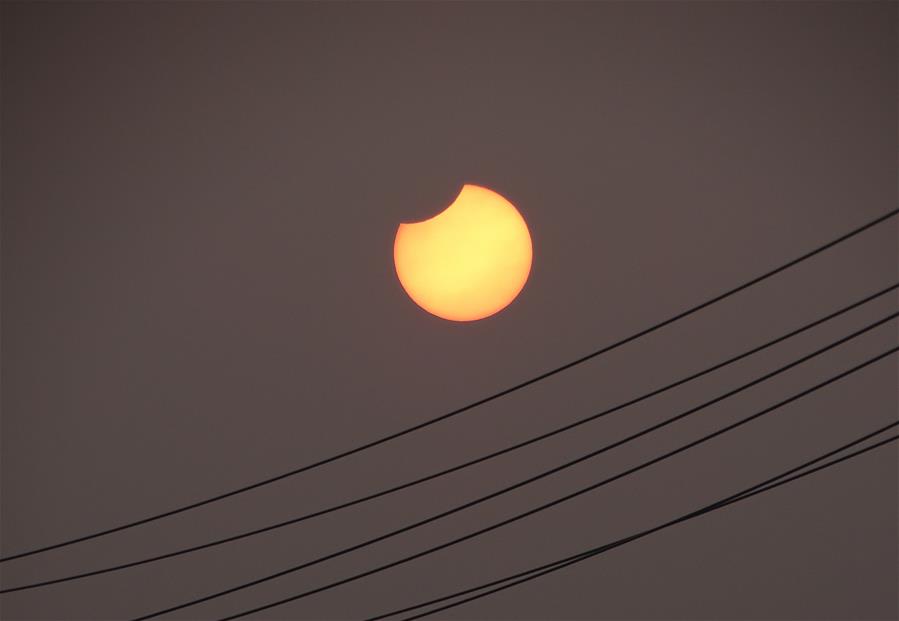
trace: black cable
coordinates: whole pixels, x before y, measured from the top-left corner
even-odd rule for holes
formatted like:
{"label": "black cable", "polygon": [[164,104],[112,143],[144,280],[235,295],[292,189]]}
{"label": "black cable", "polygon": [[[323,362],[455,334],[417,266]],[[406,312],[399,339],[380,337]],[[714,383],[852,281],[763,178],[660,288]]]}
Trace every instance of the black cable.
{"label": "black cable", "polygon": [[490,595],[575,564],[659,531],[771,490],[881,447],[899,439],[899,435],[891,436],[876,443],[791,477],[789,475],[830,457],[883,432],[897,426],[899,422],[894,422],[851,442],[721,500],[652,528],[566,558],[562,559],[509,576],[411,606],[368,618],[365,621],[377,621],[408,612],[505,583],[499,587],[425,612],[411,617],[406,617],[401,621],[413,621]]}
{"label": "black cable", "polygon": [[[632,540],[633,535],[595,548],[498,579],[440,597],[368,618],[365,621],[376,621],[433,605],[441,602],[496,586],[525,576],[538,577],[553,568],[561,568],[588,558],[595,553],[606,550],[620,542]],[[778,475],[726,498],[683,516],[673,523],[686,520],[732,502],[747,493],[816,463],[863,442],[899,424],[899,422],[893,422],[847,444],[837,448]],[[431,614],[442,609],[435,609],[426,614]],[[468,599],[458,603],[464,603],[472,600]]]}
{"label": "black cable", "polygon": [[275,476],[170,510],[114,527],[0,558],[0,563],[71,545],[135,527],[178,514],[234,496],[325,465],[393,440],[455,416],[509,394],[627,344],[716,303],[775,275],[899,214],[899,209],[894,209],[875,219],[782,265],[671,317],[565,364],[449,412],[320,460]]}
{"label": "black cable", "polygon": [[43,587],[118,571],[221,545],[281,528],[381,497],[449,474],[527,446],[633,405],[715,371],[775,345],[843,314],[898,288],[898,282],[851,304],[767,342],[712,366],[635,398],[558,428],[466,462],[375,493],[311,513],[227,537],[138,560],[49,580],[42,581],[7,589],[0,589],[0,595],[11,592]]}
{"label": "black cable", "polygon": [[838,380],[887,356],[899,351],[899,347],[895,347],[823,382],[759,412],[692,442],[635,467],[528,511],[450,541],[367,571],[273,602],[223,618],[221,621],[229,621],[262,611],[337,587],[411,561],[481,535],[562,503],[685,451],[753,420]]}
{"label": "black cable", "polygon": [[[764,410],[701,439],[636,467],[531,510],[460,538],[383,566],[293,597],[279,603],[301,598],[390,568],[480,535],[571,499],[668,458],[783,406],[842,378],[896,351],[891,350]],[[686,416],[699,409],[690,410],[570,462],[493,493],[418,522],[314,560],[208,595],[140,617],[136,621],[141,621],[214,599],[288,574],[400,534],[487,500],[559,471],[572,465],[644,435]],[[826,348],[803,358],[808,359],[836,345],[832,344]],[[277,604],[250,611],[255,612]],[[722,396],[713,401],[719,401],[726,397]],[[787,368],[801,362],[790,363]],[[761,378],[748,385],[761,382]],[[840,340],[848,340],[854,337],[850,336]],[[899,314],[894,312],[890,319]],[[745,384],[740,390],[749,386]],[[865,331],[873,328],[869,326]]]}

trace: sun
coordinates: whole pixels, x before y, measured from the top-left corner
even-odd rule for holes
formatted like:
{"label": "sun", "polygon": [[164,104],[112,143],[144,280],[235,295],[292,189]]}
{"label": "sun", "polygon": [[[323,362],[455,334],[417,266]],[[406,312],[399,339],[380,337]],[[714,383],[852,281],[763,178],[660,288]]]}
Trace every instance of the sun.
{"label": "sun", "polygon": [[473,321],[493,315],[507,306],[516,298],[528,279],[533,255],[530,233],[526,222],[513,204],[496,192],[476,185],[466,184],[451,205],[435,217],[420,222],[399,224],[394,243],[394,263],[400,283],[413,301],[431,314],[451,321]]}

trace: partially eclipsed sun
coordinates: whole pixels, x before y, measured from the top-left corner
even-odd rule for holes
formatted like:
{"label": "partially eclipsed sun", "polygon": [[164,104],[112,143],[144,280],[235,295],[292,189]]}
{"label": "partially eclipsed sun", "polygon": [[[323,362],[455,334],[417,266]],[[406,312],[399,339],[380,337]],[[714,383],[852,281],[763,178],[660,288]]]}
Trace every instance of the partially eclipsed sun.
{"label": "partially eclipsed sun", "polygon": [[527,225],[515,206],[499,194],[483,187],[466,184],[452,204],[437,216],[417,223],[404,223],[399,226],[394,243],[394,258],[397,275],[405,291],[423,309],[441,318],[457,321],[472,321],[490,316],[509,305],[518,295],[528,278],[532,260],[532,243]]}

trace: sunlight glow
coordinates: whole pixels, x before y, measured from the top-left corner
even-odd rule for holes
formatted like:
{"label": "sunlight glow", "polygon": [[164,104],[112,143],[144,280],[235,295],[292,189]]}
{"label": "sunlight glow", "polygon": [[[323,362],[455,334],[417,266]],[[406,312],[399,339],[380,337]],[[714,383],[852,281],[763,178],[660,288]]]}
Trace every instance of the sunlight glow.
{"label": "sunlight glow", "polygon": [[394,243],[394,262],[400,282],[410,297],[425,310],[441,318],[457,321],[472,321],[493,315],[511,303],[518,295],[528,278],[532,260],[532,242],[527,225],[515,206],[499,194],[483,187],[466,184],[452,204],[437,216],[417,223],[404,223],[399,226]]}

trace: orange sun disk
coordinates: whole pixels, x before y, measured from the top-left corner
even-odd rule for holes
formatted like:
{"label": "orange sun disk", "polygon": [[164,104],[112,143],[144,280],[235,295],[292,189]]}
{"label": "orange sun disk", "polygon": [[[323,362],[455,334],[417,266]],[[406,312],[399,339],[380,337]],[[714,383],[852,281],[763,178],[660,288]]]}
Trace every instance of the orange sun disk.
{"label": "orange sun disk", "polygon": [[428,312],[445,319],[456,321],[473,321],[493,315],[507,306],[515,299],[528,279],[532,261],[532,243],[527,225],[515,206],[499,194],[483,187],[466,184],[452,204],[438,215],[420,222],[400,224],[395,237],[394,250],[395,268],[401,284],[413,301]]}

